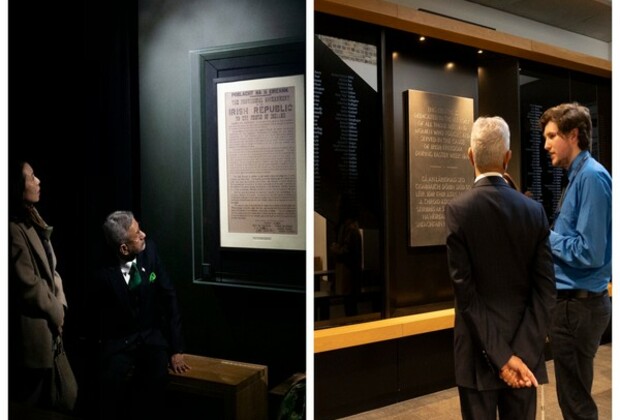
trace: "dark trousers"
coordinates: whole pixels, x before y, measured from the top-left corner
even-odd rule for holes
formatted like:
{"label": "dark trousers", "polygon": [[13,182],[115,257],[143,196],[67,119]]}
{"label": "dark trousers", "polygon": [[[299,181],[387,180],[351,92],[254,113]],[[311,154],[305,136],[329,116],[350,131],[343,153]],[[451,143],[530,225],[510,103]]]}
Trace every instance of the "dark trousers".
{"label": "dark trousers", "polygon": [[99,414],[101,419],[121,419],[154,418],[162,413],[164,408],[165,388],[168,378],[168,357],[166,348],[141,344],[128,351],[114,354],[104,358],[102,363]]}
{"label": "dark trousers", "polygon": [[504,420],[535,420],[536,414],[536,404],[537,400],[536,387],[515,389],[509,388],[496,390],[482,391],[458,386],[461,408],[461,412],[463,420],[496,420],[499,412],[499,419]]}
{"label": "dark trousers", "polygon": [[593,380],[593,360],[600,343],[601,338],[609,323],[611,312],[611,303],[608,295],[584,299],[558,299],[554,312],[550,337],[555,371],[557,395],[560,407],[565,420],[577,419],[582,420],[598,419],[598,412],[596,404],[591,395],[591,391]]}

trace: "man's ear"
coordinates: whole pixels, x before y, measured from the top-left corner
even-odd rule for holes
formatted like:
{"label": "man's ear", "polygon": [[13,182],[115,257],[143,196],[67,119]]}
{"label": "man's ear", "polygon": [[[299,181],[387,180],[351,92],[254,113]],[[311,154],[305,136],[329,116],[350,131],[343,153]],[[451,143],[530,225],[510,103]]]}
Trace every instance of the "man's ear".
{"label": "man's ear", "polygon": [[503,167],[505,172],[507,170],[510,159],[511,161],[512,154],[511,150],[508,150],[505,155],[504,158]]}
{"label": "man's ear", "polygon": [[567,137],[568,141],[572,144],[578,145],[579,139],[579,132],[578,128],[573,128],[568,134],[566,137]]}
{"label": "man's ear", "polygon": [[119,246],[119,251],[121,255],[128,255],[129,251],[127,245],[124,243]]}
{"label": "man's ear", "polygon": [[471,164],[471,165],[475,167],[474,161],[474,157],[472,148],[470,147],[469,146],[467,153],[469,160]]}

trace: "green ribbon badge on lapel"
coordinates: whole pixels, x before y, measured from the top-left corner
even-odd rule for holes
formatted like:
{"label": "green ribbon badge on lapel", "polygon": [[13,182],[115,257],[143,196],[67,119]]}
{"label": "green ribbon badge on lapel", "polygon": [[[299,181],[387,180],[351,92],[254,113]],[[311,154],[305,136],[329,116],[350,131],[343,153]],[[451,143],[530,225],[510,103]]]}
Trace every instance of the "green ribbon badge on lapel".
{"label": "green ribbon badge on lapel", "polygon": [[153,272],[151,272],[149,278],[149,282],[152,283],[156,280],[156,274]]}

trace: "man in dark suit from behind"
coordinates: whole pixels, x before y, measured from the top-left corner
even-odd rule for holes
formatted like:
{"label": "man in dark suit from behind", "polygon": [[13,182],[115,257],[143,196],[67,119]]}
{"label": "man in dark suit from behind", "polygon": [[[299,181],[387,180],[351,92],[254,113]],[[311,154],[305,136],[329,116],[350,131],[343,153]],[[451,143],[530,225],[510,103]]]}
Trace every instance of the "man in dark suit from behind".
{"label": "man in dark suit from behind", "polygon": [[510,187],[502,177],[511,156],[509,127],[501,117],[484,117],[476,120],[473,126],[468,157],[474,168],[476,177],[472,189],[453,199],[446,207],[447,245],[448,265],[455,293],[455,312],[454,345],[456,381],[459,391],[463,419],[495,419],[498,411],[500,419],[536,419],[536,386],[547,381],[544,348],[555,300],[555,288],[552,256],[550,251],[548,222],[542,205]]}
{"label": "man in dark suit from behind", "polygon": [[184,361],[180,314],[175,289],[160,260],[153,242],[146,240],[146,234],[141,230],[138,222],[130,211],[116,211],[108,216],[103,226],[104,235],[115,256],[108,266],[97,272],[93,289],[93,307],[99,324],[97,333],[100,346],[100,370],[99,415],[104,419],[145,418],[160,413],[163,407],[164,391],[168,375],[168,365],[174,371],[180,373],[190,369]]}

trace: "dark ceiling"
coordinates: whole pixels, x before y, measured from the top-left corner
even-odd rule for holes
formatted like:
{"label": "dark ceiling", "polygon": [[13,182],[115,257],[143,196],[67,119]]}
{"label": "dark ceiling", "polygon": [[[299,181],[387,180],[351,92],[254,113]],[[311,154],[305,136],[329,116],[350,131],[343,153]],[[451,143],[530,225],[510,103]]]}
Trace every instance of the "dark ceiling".
{"label": "dark ceiling", "polygon": [[612,23],[611,0],[466,0],[474,3],[486,6],[529,19],[607,42],[612,42]]}

